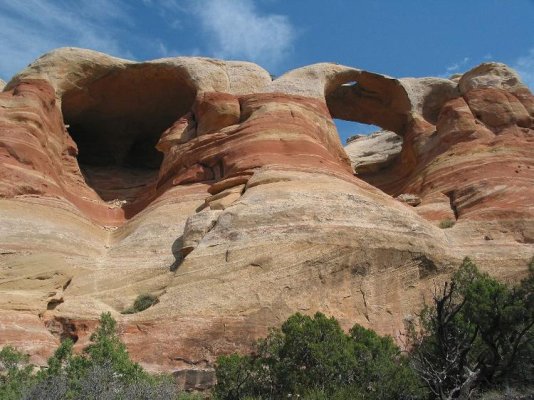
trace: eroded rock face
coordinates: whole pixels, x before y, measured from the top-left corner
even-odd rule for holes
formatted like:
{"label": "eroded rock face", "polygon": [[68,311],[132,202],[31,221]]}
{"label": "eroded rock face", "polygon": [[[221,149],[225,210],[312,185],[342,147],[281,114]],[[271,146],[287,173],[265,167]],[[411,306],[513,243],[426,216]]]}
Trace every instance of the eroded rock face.
{"label": "eroded rock face", "polygon": [[[532,96],[523,85],[515,81],[517,74],[500,64],[493,63],[480,66],[462,76],[463,87],[470,89],[461,96],[446,101],[442,106],[435,124],[416,116],[409,124],[409,129],[403,136],[403,149],[398,159],[386,170],[364,176],[364,179],[394,196],[404,193],[413,193],[422,197],[422,206],[429,202],[434,205],[444,195],[449,198],[450,207],[459,221],[500,221],[507,224],[517,223],[518,232],[514,229],[508,233],[519,241],[532,242],[532,229],[524,222],[532,219],[532,208],[527,199],[534,194],[533,177],[533,116],[531,107]],[[422,207],[421,211],[426,218],[439,220],[444,216],[440,211],[434,217]],[[503,77],[509,85],[493,76]],[[488,73],[487,77],[480,76],[482,72]],[[486,86],[493,82],[495,87]],[[469,82],[471,75],[474,83]]]}
{"label": "eroded rock face", "polygon": [[515,71],[504,64],[500,63],[490,62],[488,63],[484,63],[476,67],[462,75],[458,82],[460,92],[464,95],[473,89],[488,88],[499,89],[509,91],[523,90],[525,87],[519,76]]}
{"label": "eroded rock face", "polygon": [[[459,82],[435,78],[397,79],[335,64],[318,64],[294,70],[273,81],[267,72],[253,64],[197,58],[171,58],[136,64],[91,51],[68,48],[48,53],[13,78],[0,97],[0,345],[8,342],[28,351],[36,362],[44,362],[62,338],[72,337],[81,348],[87,341],[100,313],[109,310],[119,322],[122,336],[134,358],[153,371],[172,371],[182,385],[204,389],[212,383],[215,356],[230,351],[247,351],[254,340],[296,311],[311,313],[319,310],[338,318],[346,328],[357,322],[396,337],[436,284],[447,277],[465,256],[471,256],[482,268],[498,276],[516,279],[525,274],[527,262],[534,253],[533,184],[533,97],[506,66],[490,64],[463,75]],[[390,131],[356,141],[369,149],[344,152],[331,117],[376,124]],[[159,296],[159,303],[140,314],[120,315],[143,292]],[[370,153],[381,159],[379,168],[360,169],[355,177],[353,167]],[[457,221],[448,230],[437,227],[443,218]]]}
{"label": "eroded rock face", "polygon": [[376,172],[389,166],[399,155],[402,149],[402,138],[394,132],[382,130],[368,135],[360,135],[349,138],[348,142],[345,149],[350,159],[353,168],[356,173],[363,173]]}

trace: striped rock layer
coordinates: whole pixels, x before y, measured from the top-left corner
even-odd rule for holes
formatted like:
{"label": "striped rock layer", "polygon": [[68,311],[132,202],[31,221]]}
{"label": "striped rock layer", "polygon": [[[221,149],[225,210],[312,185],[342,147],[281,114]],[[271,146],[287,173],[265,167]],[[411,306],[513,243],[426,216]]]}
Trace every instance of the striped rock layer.
{"label": "striped rock layer", "polygon": [[[395,78],[334,64],[316,64],[288,72],[275,80],[257,64],[182,57],[137,63],[86,50],[66,48],[46,54],[10,80],[0,94],[0,345],[8,343],[27,351],[36,363],[43,363],[63,338],[72,337],[79,349],[85,345],[102,312],[110,312],[119,322],[121,335],[134,359],[150,370],[172,372],[184,387],[202,389],[213,384],[213,363],[218,354],[248,350],[253,342],[294,312],[312,313],[319,310],[339,319],[345,328],[357,322],[397,338],[434,288],[469,255],[485,270],[503,279],[517,280],[524,276],[529,259],[534,255],[534,97],[512,69],[497,63],[483,64],[455,80],[432,78]],[[343,149],[332,118],[375,124],[386,130],[359,143],[370,151]],[[159,303],[138,314],[121,314],[142,293],[157,296]],[[391,140],[392,132],[402,137],[400,152],[369,158]],[[354,171],[352,167],[372,164],[376,158],[380,163]],[[442,230],[444,219],[454,226]]]}

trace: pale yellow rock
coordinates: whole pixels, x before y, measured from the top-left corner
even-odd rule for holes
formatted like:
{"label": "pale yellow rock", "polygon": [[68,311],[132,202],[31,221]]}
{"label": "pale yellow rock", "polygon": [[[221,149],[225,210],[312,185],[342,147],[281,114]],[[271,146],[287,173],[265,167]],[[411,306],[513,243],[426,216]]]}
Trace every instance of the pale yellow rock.
{"label": "pale yellow rock", "polygon": [[210,209],[215,210],[223,210],[240,198],[242,196],[238,193],[230,193],[225,196],[219,199],[215,200],[209,202]]}
{"label": "pale yellow rock", "polygon": [[375,172],[389,165],[400,153],[402,146],[402,138],[394,132],[382,130],[368,135],[362,135],[349,141],[345,147],[345,150],[351,161],[351,164],[356,173]]}
{"label": "pale yellow rock", "polygon": [[488,87],[507,90],[512,90],[526,87],[519,76],[516,71],[504,64],[495,62],[491,62],[481,64],[478,66],[463,74],[459,81],[459,88],[462,94],[464,94],[473,89],[482,88],[488,88]]}
{"label": "pale yellow rock", "polygon": [[210,210],[206,209],[202,210],[202,211],[192,215],[187,219],[182,237],[182,254],[185,256],[195,249],[198,244],[202,239],[215,225],[222,209],[215,209],[215,208]]}
{"label": "pale yellow rock", "polygon": [[143,69],[146,80],[150,79],[151,71],[159,71],[166,70],[168,74],[176,75],[196,91],[217,91],[235,94],[252,93],[272,82],[270,76],[263,68],[249,62],[225,61],[199,57],[177,57],[161,59],[138,63],[128,60],[117,58],[95,51],[70,47],[66,47],[51,51],[38,59],[13,77],[7,84],[8,88],[23,79],[44,79],[50,82],[56,91],[58,98],[81,85],[87,85],[88,81],[97,80],[109,73],[120,73],[131,68]]}
{"label": "pale yellow rock", "polygon": [[403,78],[399,79],[410,100],[411,106],[411,111],[421,115],[430,122],[435,123],[438,117],[439,112],[442,106],[449,100],[460,96],[457,83],[448,79],[428,77],[422,78]]}
{"label": "pale yellow rock", "polygon": [[415,207],[421,204],[421,199],[419,196],[412,194],[408,193],[404,193],[396,197],[396,199],[413,207]]}
{"label": "pale yellow rock", "polygon": [[241,185],[238,185],[218,193],[212,196],[208,197],[205,201],[208,206],[213,210],[223,210],[240,198],[245,188],[245,184]]}

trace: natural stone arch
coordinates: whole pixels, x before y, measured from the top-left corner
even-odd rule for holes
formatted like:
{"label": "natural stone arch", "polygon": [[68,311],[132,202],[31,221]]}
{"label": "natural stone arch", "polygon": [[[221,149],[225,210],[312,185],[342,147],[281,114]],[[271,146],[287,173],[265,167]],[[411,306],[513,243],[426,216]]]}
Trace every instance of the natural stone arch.
{"label": "natural stone arch", "polygon": [[325,90],[325,98],[332,117],[350,121],[376,125],[388,130],[393,131],[400,135],[403,135],[411,110],[411,102],[404,88],[397,79],[390,78],[385,76],[364,71],[349,71],[328,84]]}

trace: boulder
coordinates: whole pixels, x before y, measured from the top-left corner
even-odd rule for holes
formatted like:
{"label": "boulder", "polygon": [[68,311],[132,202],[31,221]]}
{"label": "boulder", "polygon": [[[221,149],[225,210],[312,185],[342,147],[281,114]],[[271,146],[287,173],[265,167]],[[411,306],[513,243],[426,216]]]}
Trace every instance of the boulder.
{"label": "boulder", "polygon": [[386,167],[400,154],[402,147],[402,138],[394,132],[382,130],[371,134],[367,136],[362,135],[353,139],[344,147],[351,161],[353,168],[356,173],[376,172]]}
{"label": "boulder", "polygon": [[496,89],[500,89],[508,91],[512,91],[525,87],[516,71],[504,64],[495,62],[489,62],[481,64],[462,75],[458,83],[460,91],[463,95],[474,89],[492,88]]}
{"label": "boulder", "polygon": [[396,197],[396,199],[413,207],[415,207],[421,204],[421,199],[419,196],[412,194],[406,193],[404,193]]}

